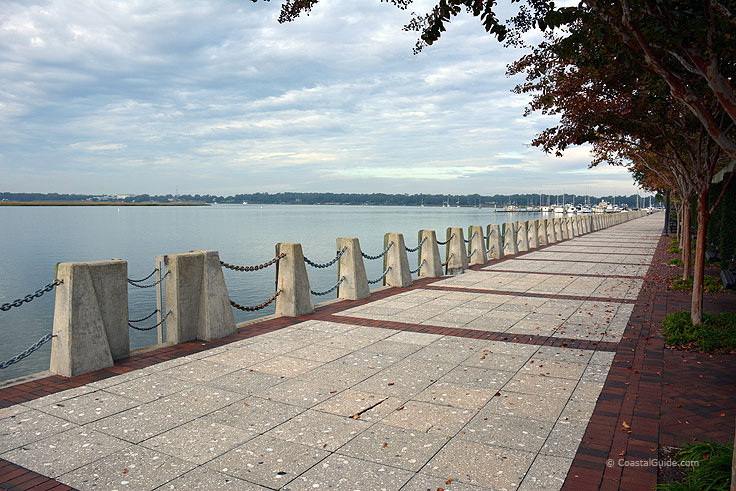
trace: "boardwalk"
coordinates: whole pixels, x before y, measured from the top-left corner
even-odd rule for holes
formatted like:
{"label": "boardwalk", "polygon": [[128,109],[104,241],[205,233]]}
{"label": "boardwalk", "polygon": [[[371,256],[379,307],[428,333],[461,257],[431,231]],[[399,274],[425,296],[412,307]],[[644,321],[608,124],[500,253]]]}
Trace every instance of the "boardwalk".
{"label": "boardwalk", "polygon": [[79,489],[378,489],[397,490],[560,489],[565,482],[598,400],[659,240],[663,216],[653,215],[477,268],[457,276],[416,282],[412,288],[383,290],[362,301],[334,303],[305,318],[268,320],[246,327],[226,343],[192,343],[131,358],[114,369],[67,381],[56,377],[0,392],[7,407],[0,411],[0,481],[25,489],[37,484],[47,490],[58,482]]}

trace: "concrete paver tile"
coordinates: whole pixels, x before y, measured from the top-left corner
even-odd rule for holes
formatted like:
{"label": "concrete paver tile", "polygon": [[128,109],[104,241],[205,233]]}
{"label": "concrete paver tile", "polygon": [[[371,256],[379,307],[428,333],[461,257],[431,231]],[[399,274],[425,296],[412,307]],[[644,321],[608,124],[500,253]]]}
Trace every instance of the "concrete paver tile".
{"label": "concrete paver tile", "polygon": [[184,424],[195,418],[189,412],[179,409],[163,407],[159,405],[144,404],[144,405],[133,408],[96,421],[85,426],[86,428],[104,433],[133,443],[137,443]]}
{"label": "concrete paver tile", "polygon": [[321,462],[304,474],[288,485],[285,489],[311,491],[315,489],[331,488],[338,489],[370,489],[391,491],[400,489],[412,476],[411,472],[357,459],[335,454]]}
{"label": "concrete paver tile", "polygon": [[535,459],[519,489],[520,491],[553,490],[559,490],[562,486],[572,463],[572,459],[543,455],[539,454]]}
{"label": "concrete paver tile", "polygon": [[410,401],[398,408],[392,413],[383,419],[381,423],[411,430],[452,437],[474,416],[478,413],[478,409],[468,409],[456,407],[450,407],[415,401]]}
{"label": "concrete paver tile", "polygon": [[199,467],[161,486],[160,490],[183,491],[208,491],[215,490],[238,491],[265,491],[268,489],[258,485],[203,467]]}
{"label": "concrete paver tile", "polygon": [[263,433],[285,422],[303,412],[303,408],[275,401],[250,396],[241,401],[236,402],[207,415],[204,419],[255,433]]}
{"label": "concrete paver tile", "polygon": [[40,411],[24,408],[25,410],[13,415],[0,420],[0,453],[10,450],[35,441],[40,440],[55,434],[72,429],[77,427],[77,425],[66,420],[52,416]]}
{"label": "concrete paver tile", "polygon": [[459,439],[466,439],[482,443],[534,453],[539,452],[553,428],[555,422],[530,419],[497,414],[484,409],[470,421],[463,429]]}
{"label": "concrete paver tile", "polygon": [[59,417],[78,424],[85,424],[128,409],[135,406],[139,405],[140,403],[127,398],[106,392],[100,390],[69,399],[46,406],[39,407],[40,410],[52,415]]}
{"label": "concrete paver tile", "polygon": [[279,375],[248,369],[242,369],[211,380],[206,385],[210,387],[222,389],[231,392],[246,395],[262,391],[274,386],[286,380],[285,376]]}
{"label": "concrete paver tile", "polygon": [[369,427],[370,423],[356,419],[344,417],[313,410],[309,410],[292,418],[267,432],[266,435],[288,441],[330,451],[334,451]]}

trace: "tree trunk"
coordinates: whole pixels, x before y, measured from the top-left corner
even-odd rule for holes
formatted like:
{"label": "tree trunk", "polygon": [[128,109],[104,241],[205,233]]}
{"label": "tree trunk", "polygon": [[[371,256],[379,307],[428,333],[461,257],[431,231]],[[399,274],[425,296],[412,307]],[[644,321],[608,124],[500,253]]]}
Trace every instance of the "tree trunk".
{"label": "tree trunk", "polygon": [[709,218],[708,207],[708,185],[706,188],[699,193],[697,206],[698,222],[694,271],[691,310],[691,320],[694,325],[702,324],[703,313],[704,273],[707,226]]}
{"label": "tree trunk", "polygon": [[681,232],[682,226],[681,228],[682,212],[682,203],[681,203],[677,211],[677,213],[678,211],[676,223],[677,221],[677,230],[676,234],[678,242],[678,244],[681,243]]}
{"label": "tree trunk", "polygon": [[682,237],[680,242],[681,252],[681,257],[684,266],[682,279],[685,280],[692,276],[691,245],[691,207],[689,195],[687,198],[683,199],[682,208],[683,212],[682,219]]}

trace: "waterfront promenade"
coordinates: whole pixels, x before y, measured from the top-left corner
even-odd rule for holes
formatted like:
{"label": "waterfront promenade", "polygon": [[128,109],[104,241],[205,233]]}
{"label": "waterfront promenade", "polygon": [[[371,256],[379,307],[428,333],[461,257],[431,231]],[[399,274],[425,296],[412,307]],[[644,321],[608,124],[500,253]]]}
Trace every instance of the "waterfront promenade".
{"label": "waterfront promenade", "polygon": [[[62,489],[58,482],[76,489],[403,489],[407,490],[546,489],[591,489],[599,487],[604,471],[611,482],[625,482],[624,470],[600,468],[614,448],[616,438],[631,441],[631,432],[618,432],[621,418],[638,411],[621,404],[614,414],[606,407],[629,385],[619,377],[640,362],[639,339],[625,335],[633,327],[639,294],[660,240],[663,214],[656,214],[470,269],[462,275],[416,281],[412,287],[382,289],[364,300],[334,302],[300,318],[268,319],[241,327],[235,336],[214,342],[192,342],[136,355],[111,368],[76,378],[51,377],[0,390],[0,466],[0,486],[19,489]],[[619,370],[608,375],[615,356]],[[651,473],[632,478],[651,479]]]}

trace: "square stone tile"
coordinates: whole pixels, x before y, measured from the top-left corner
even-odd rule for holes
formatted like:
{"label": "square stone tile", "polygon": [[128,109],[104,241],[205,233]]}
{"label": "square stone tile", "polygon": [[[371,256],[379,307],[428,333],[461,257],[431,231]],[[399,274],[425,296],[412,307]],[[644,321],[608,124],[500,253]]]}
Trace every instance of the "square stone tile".
{"label": "square stone tile", "polygon": [[303,412],[304,408],[251,396],[232,404],[207,415],[204,419],[256,433],[263,433],[273,428]]}
{"label": "square stone tile", "polygon": [[502,415],[548,421],[556,421],[567,402],[567,397],[558,398],[537,394],[526,394],[506,391],[502,390],[501,395],[493,398],[485,407],[488,411]]}
{"label": "square stone tile", "polygon": [[531,374],[518,373],[512,378],[504,388],[509,391],[530,394],[534,394],[545,395],[555,397],[569,397],[575,391],[577,380],[557,378]]}
{"label": "square stone tile", "polygon": [[380,353],[399,358],[403,358],[420,349],[422,345],[392,341],[385,339],[367,346],[362,349],[363,351]]}
{"label": "square stone tile", "polygon": [[374,373],[392,365],[400,361],[400,357],[397,357],[385,354],[361,349],[353,352],[341,358],[323,366],[323,369],[332,369],[337,371],[341,371],[348,367],[352,369],[365,370],[375,371],[371,372],[366,371],[366,377]]}
{"label": "square stone tile", "polygon": [[407,429],[451,437],[455,435],[478,411],[469,409],[450,407],[414,401],[409,401],[382,420],[382,423]]}
{"label": "square stone tile", "polygon": [[472,409],[479,409],[487,403],[494,395],[496,391],[475,387],[465,387],[443,382],[436,382],[419,394],[414,397],[415,400],[429,402],[440,405]]}
{"label": "square stone tile", "polygon": [[[91,392],[91,391],[105,388],[130,381],[144,376],[148,376],[152,374],[151,367],[142,370],[140,369],[135,370],[119,375],[108,377],[71,390],[86,389],[83,393]],[[54,397],[61,393],[53,394]]]}
{"label": "square stone tile", "polygon": [[448,478],[435,476],[421,472],[415,475],[402,489],[402,491],[435,491],[442,488],[445,491],[487,491],[487,488],[483,488],[464,483],[457,480],[453,480],[448,482]]}
{"label": "square stone tile", "polygon": [[572,400],[577,401],[587,401],[595,403],[600,395],[605,382],[596,382],[584,380],[581,379],[572,395]]}
{"label": "square stone tile", "polygon": [[212,470],[236,477],[271,488],[281,488],[329,455],[327,451],[277,439],[262,435],[236,448],[206,464]]}
{"label": "square stone tile", "polygon": [[608,375],[609,370],[611,366],[603,365],[597,365],[591,364],[586,367],[580,380],[598,382],[604,383]]}
{"label": "square stone tile", "polygon": [[85,424],[128,409],[141,404],[128,398],[101,391],[96,391],[49,405],[38,408],[47,413],[67,420],[79,424]]}
{"label": "square stone tile", "polygon": [[78,490],[97,489],[127,489],[145,491],[152,490],[172,479],[192,469],[195,465],[173,457],[141,447],[134,446],[107,456],[102,459],[59,477],[57,480]]}
{"label": "square stone tile", "polygon": [[176,491],[209,491],[213,490],[252,491],[265,491],[268,489],[258,485],[221,473],[212,470],[205,467],[199,467],[167,483],[159,489],[163,491],[167,490]]}
{"label": "square stone tile", "polygon": [[285,376],[262,372],[251,369],[243,369],[227,374],[207,382],[206,386],[222,389],[226,391],[247,395],[260,392],[276,385],[286,380]]}
{"label": "square stone tile", "polygon": [[529,359],[527,355],[511,355],[495,353],[484,353],[480,352],[470,357],[462,363],[463,365],[494,370],[498,370],[515,372],[519,370],[526,362]]}
{"label": "square stone tile", "polygon": [[578,447],[584,435],[587,425],[587,421],[582,423],[578,422],[562,421],[556,423],[540,453],[547,455],[571,459],[575,456]]}
{"label": "square stone tile", "polygon": [[243,399],[243,395],[214,387],[202,386],[195,386],[195,387],[173,394],[149,403],[149,408],[153,411],[157,411],[165,412],[169,411],[187,414],[193,417],[198,417]]}
{"label": "square stone tile", "polygon": [[179,426],[183,425],[195,418],[189,412],[154,403],[148,403],[88,424],[86,428],[104,433],[132,443],[137,443]]}
{"label": "square stone tile", "polygon": [[539,348],[532,356],[532,359],[537,360],[545,360],[563,362],[572,362],[586,364],[590,361],[595,351],[589,350],[574,349],[562,347],[548,347],[544,346]]}
{"label": "square stone tile", "polygon": [[[38,409],[59,402],[70,399],[93,392],[98,390],[98,388],[91,385],[86,385],[58,392],[26,402],[21,405],[31,408]],[[124,375],[112,377],[104,380],[116,379],[120,377],[124,377]]]}
{"label": "square stone tile", "polygon": [[289,484],[285,489],[311,491],[315,489],[331,488],[336,489],[354,489],[399,490],[412,477],[413,473],[398,469],[340,455],[332,455]]}
{"label": "square stone tile", "polygon": [[361,459],[417,472],[448,440],[445,436],[430,434],[421,431],[409,430],[379,423],[372,426],[339,449],[339,453]]}
{"label": "square stone tile", "polygon": [[25,409],[25,410],[0,420],[0,453],[10,450],[34,441],[40,440],[58,433],[66,431],[77,427],[77,425],[66,420],[49,415],[43,412],[18,406],[12,406]]}
{"label": "square stone tile", "polygon": [[277,355],[281,355],[304,347],[304,343],[300,341],[272,338],[263,338],[259,337],[260,341],[250,344],[248,348],[259,352]]}
{"label": "square stone tile", "polygon": [[143,378],[139,378],[123,383],[108,387],[104,391],[128,398],[139,403],[146,403],[174,393],[186,389],[193,387],[193,384],[177,379],[158,374],[154,374]]}
{"label": "square stone tile", "polygon": [[240,369],[247,368],[272,358],[277,355],[270,353],[264,353],[245,347],[243,348],[233,348],[204,358],[205,361],[233,367]]}
{"label": "square stone tile", "polygon": [[290,352],[288,356],[324,363],[328,363],[344,356],[350,353],[350,350],[333,348],[325,346],[313,344],[297,350]]}
{"label": "square stone tile", "polygon": [[237,370],[238,368],[234,366],[215,363],[205,360],[197,360],[192,362],[177,366],[164,371],[164,376],[173,377],[193,384],[206,382],[226,374]]}
{"label": "square stone tile", "polygon": [[464,440],[452,439],[425,467],[423,472],[439,476],[443,478],[492,489],[514,489],[519,486],[526,472],[534,460],[535,455],[531,453],[488,445]]}
{"label": "square stone tile", "polygon": [[294,377],[307,372],[322,365],[323,363],[301,358],[296,358],[289,356],[277,356],[264,362],[252,366],[251,369],[258,371],[286,377]]}
{"label": "square stone tile", "polygon": [[218,423],[207,419],[197,419],[140,443],[147,448],[171,455],[196,464],[203,464],[254,437],[253,432]]}
{"label": "square stone tile", "polygon": [[542,455],[538,455],[533,463],[519,489],[525,491],[548,490],[558,490],[562,488],[572,463],[572,459]]}
{"label": "square stone tile", "polygon": [[48,477],[54,478],[95,461],[130,446],[129,443],[110,436],[83,428],[75,428],[15,449],[0,456],[4,459]]}
{"label": "square stone tile", "polygon": [[586,368],[586,363],[566,362],[535,359],[531,360],[521,369],[520,373],[524,373],[557,378],[565,378],[575,380],[579,380]]}
{"label": "square stone tile", "polygon": [[387,341],[419,345],[428,345],[442,337],[441,335],[425,333],[421,333],[406,331],[402,331],[386,339]]}
{"label": "square stone tile", "polygon": [[361,337],[356,335],[352,331],[347,334],[338,334],[324,340],[318,342],[317,344],[335,349],[347,350],[352,351],[360,349],[372,344],[377,341],[374,339]]}
{"label": "square stone tile", "polygon": [[365,392],[374,393],[386,397],[393,397],[406,400],[419,393],[436,381],[451,369],[454,365],[420,360],[411,360],[405,359],[356,385],[353,389]]}
{"label": "square stone tile", "polygon": [[453,349],[446,347],[434,347],[434,345],[429,345],[410,355],[408,358],[414,360],[418,360],[437,361],[456,365],[461,363],[475,353],[469,351],[458,349]]}
{"label": "square stone tile", "polygon": [[461,365],[453,369],[448,373],[440,378],[438,382],[451,384],[463,387],[473,387],[489,389],[495,393],[499,390],[514,376],[513,372],[471,367]]}
{"label": "square stone tile", "polygon": [[311,378],[296,377],[257,394],[259,396],[264,398],[289,404],[305,408],[310,408],[326,400],[344,388],[342,384],[338,382],[316,380]]}
{"label": "square stone tile", "polygon": [[319,405],[315,406],[315,410],[350,418],[356,418],[362,421],[370,421],[379,420],[392,412],[405,401],[395,398],[389,398],[375,394],[349,389],[335,395]]}
{"label": "square stone tile", "polygon": [[463,429],[459,438],[502,447],[536,453],[542,448],[554,425],[553,421],[544,421],[500,415],[484,409],[470,421]]}
{"label": "square stone tile", "polygon": [[10,417],[15,416],[23,412],[29,411],[31,409],[25,405],[19,404],[15,404],[15,405],[3,408],[0,408],[0,420]]}
{"label": "square stone tile", "polygon": [[266,433],[267,436],[331,451],[335,450],[369,427],[369,423],[352,418],[348,418],[316,411],[310,410],[294,417]]}

